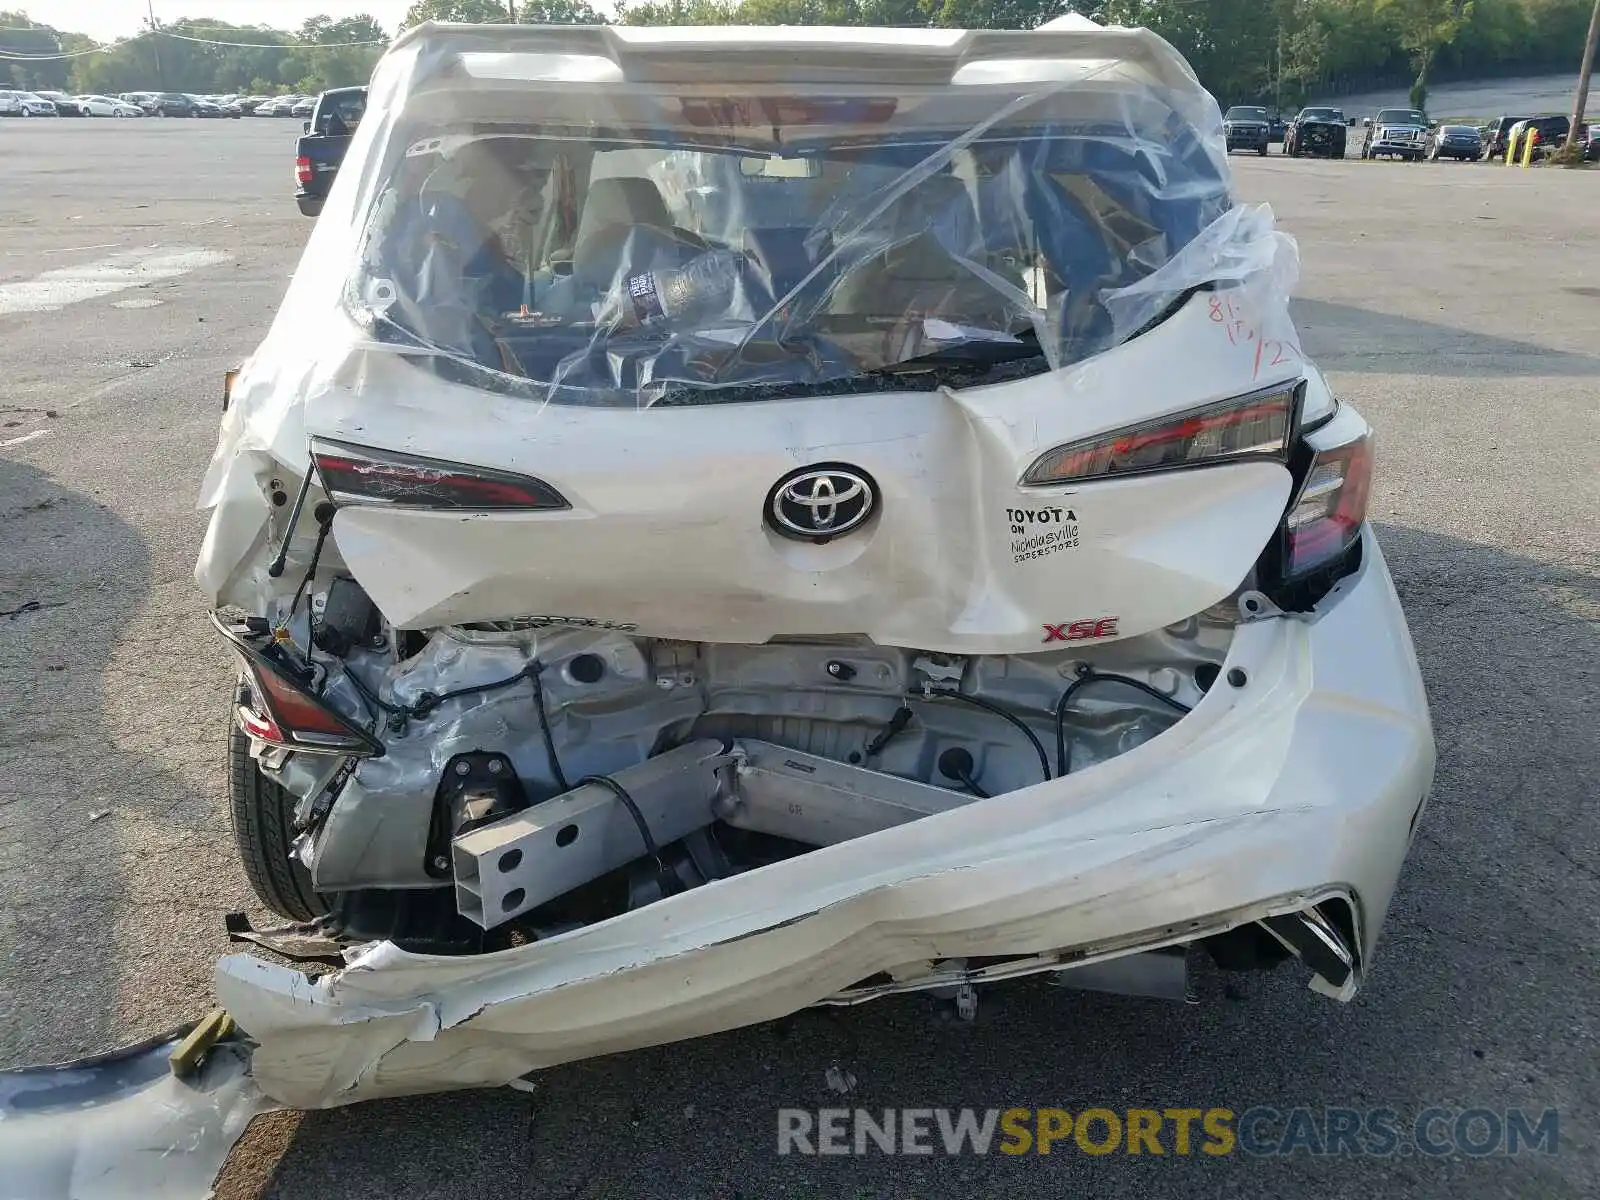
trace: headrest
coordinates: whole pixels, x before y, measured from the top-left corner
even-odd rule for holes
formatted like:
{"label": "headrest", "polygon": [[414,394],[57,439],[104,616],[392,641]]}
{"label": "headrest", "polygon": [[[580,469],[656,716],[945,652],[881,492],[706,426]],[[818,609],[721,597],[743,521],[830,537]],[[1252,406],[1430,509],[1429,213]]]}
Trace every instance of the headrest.
{"label": "headrest", "polygon": [[672,228],[673,222],[661,193],[653,182],[643,177],[611,177],[591,181],[582,210],[580,237],[610,225],[647,225],[663,229]]}

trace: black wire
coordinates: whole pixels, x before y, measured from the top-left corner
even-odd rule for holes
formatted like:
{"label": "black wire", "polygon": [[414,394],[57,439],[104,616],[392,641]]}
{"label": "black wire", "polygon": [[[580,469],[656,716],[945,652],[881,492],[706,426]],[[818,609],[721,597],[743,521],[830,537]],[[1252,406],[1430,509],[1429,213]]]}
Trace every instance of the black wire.
{"label": "black wire", "polygon": [[1056,706],[1054,717],[1057,757],[1057,775],[1064,776],[1070,772],[1070,760],[1065,734],[1065,715],[1071,700],[1080,689],[1093,682],[1108,682],[1119,683],[1137,690],[1184,714],[1193,711],[1190,706],[1133,677],[1109,672],[1100,672],[1083,665],[1078,672],[1078,677],[1065,689]]}
{"label": "black wire", "polygon": [[914,717],[913,710],[902,704],[892,716],[884,729],[867,744],[864,756],[869,759],[880,753],[889,742],[906,728]]}
{"label": "black wire", "polygon": [[360,679],[356,672],[347,665],[345,669],[345,676],[366,702],[387,714],[407,716],[411,714],[408,706],[390,704],[382,699]]}
{"label": "black wire", "polygon": [[962,784],[978,798],[988,799],[992,797],[975,781],[970,772],[962,771],[956,776]]}
{"label": "black wire", "polygon": [[570,786],[559,761],[546,709],[544,692],[541,679],[543,664],[535,660],[530,665],[533,669],[530,677],[532,682],[537,713],[541,731],[551,769],[561,793],[571,790]]}
{"label": "black wire", "polygon": [[612,793],[626,808],[637,826],[647,852],[664,871],[666,865],[661,861],[659,848],[640,809],[627,789],[610,776],[602,775],[590,775],[580,779],[577,785],[593,784],[604,788]]}
{"label": "black wire", "polygon": [[1035,733],[1018,717],[999,706],[979,697],[956,691],[931,691],[925,694],[926,698],[939,698],[959,700],[984,709],[999,716],[1017,728],[1032,744],[1038,755],[1044,779],[1048,781],[1052,778],[1048,756],[1042,743]]}
{"label": "black wire", "polygon": [[[331,528],[331,520],[319,525],[318,534],[306,573],[303,577],[292,600],[290,608],[280,627],[280,631],[289,629],[292,624],[294,616],[310,582],[314,579],[323,549]],[[306,667],[314,672],[311,641],[310,618],[308,615],[308,645],[302,657]]]}

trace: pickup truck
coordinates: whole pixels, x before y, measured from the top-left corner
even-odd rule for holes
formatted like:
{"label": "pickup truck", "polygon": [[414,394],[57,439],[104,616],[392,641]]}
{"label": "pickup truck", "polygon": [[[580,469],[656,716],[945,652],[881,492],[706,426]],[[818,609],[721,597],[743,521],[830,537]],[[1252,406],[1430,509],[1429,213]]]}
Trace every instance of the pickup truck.
{"label": "pickup truck", "polygon": [[353,133],[364,112],[367,96],[366,86],[328,90],[318,97],[312,117],[303,124],[303,134],[297,141],[295,174],[297,183],[296,200],[302,215],[314,217],[320,214],[325,199],[347,150]]}

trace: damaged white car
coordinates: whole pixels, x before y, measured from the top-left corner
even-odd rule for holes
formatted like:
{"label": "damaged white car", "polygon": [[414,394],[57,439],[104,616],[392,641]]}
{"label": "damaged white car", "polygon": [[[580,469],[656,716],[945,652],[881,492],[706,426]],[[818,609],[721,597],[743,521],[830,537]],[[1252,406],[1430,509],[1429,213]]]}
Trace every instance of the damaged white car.
{"label": "damaged white car", "polygon": [[299,1107],[507,1081],[549,1064],[733,1028],[810,1006],[934,988],[970,1007],[977,983],[1030,973],[1176,969],[1202,948],[1228,969],[1297,960],[1319,990],[1349,999],[1367,968],[1435,767],[1428,711],[1405,621],[1367,517],[1372,432],[1303,356],[1287,309],[1298,257],[1266,209],[1234,203],[1219,110],[1178,55],[1156,35],[1068,20],[1039,31],[419,26],[397,41],[376,71],[367,112],[268,338],[235,378],[202,502],[213,513],[196,573],[241,664],[230,754],[239,852],[263,903],[345,952],[346,966],[318,978],[247,952],[220,963],[219,999],[255,1041],[256,1081]]}

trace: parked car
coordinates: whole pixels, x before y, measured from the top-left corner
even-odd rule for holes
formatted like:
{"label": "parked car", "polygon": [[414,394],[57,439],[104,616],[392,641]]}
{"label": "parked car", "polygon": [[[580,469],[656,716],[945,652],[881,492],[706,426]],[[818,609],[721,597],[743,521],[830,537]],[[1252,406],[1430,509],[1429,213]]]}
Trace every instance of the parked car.
{"label": "parked car", "polygon": [[1424,156],[1430,121],[1420,109],[1379,109],[1375,117],[1364,120],[1366,130],[1361,153],[1362,159],[1375,159],[1379,157],[1397,158],[1414,162],[1421,161]]}
{"label": "parked car", "polygon": [[31,92],[16,90],[0,91],[0,98],[4,98],[3,107],[0,107],[0,114],[27,118],[47,116],[53,117],[59,115],[53,102]]}
{"label": "parked car", "polygon": [[1252,150],[1264,157],[1268,152],[1269,138],[1269,118],[1265,107],[1247,106],[1235,106],[1228,109],[1224,117],[1224,130],[1226,149],[1229,153],[1236,149]]}
{"label": "parked car", "polygon": [[1430,131],[1427,141],[1426,156],[1434,162],[1444,157],[1462,161],[1475,161],[1481,158],[1483,153],[1482,135],[1478,127],[1456,124],[1447,124]]}
{"label": "parked car", "polygon": [[141,93],[139,102],[148,115],[163,117],[194,117],[198,114],[193,100],[185,94],[169,92]]}
{"label": "parked car", "polygon": [[267,111],[257,110],[257,115],[265,115],[275,117],[293,117],[295,107],[303,102],[307,98],[295,95],[276,98],[264,107]]}
{"label": "parked car", "polygon": [[1585,138],[1581,143],[1585,161],[1600,161],[1600,124],[1588,125]]}
{"label": "parked car", "polygon": [[51,90],[35,93],[40,97],[51,102],[55,107],[56,115],[64,117],[82,117],[88,115],[76,98],[63,92]]}
{"label": "parked car", "polygon": [[297,204],[302,214],[313,217],[319,214],[355,130],[364,114],[368,90],[364,86],[329,90],[318,97],[313,116],[305,124],[296,149]]}
{"label": "parked car", "polygon": [[248,115],[258,117],[265,117],[273,115],[272,110],[277,103],[279,98],[269,96],[253,97],[247,108]]}
{"label": "parked car", "polygon": [[1498,158],[1504,158],[1510,131],[1516,124],[1527,119],[1527,116],[1511,115],[1502,115],[1494,119],[1479,131],[1483,146],[1482,157],[1485,162]]}
{"label": "parked car", "polygon": [[116,98],[98,95],[85,95],[77,98],[88,116],[122,118],[145,117],[145,112],[139,105]]}
{"label": "parked car", "polygon": [[226,114],[220,105],[208,98],[195,95],[187,95],[191,108],[190,115],[197,118],[216,119],[223,118]]}
{"label": "parked car", "polygon": [[1284,153],[1290,156],[1318,155],[1339,159],[1345,158],[1347,146],[1347,131],[1346,118],[1341,109],[1326,107],[1305,107],[1297,114],[1290,126],[1284,141]]}
{"label": "parked car", "polygon": [[[210,521],[195,574],[242,674],[230,696],[229,802],[237,848],[260,902],[360,955],[320,977],[244,952],[217,965],[216,1000],[257,1043],[250,1076],[268,1097],[309,1109],[434,1088],[500,1085],[542,1065],[708,1034],[799,1010],[917,989],[957,990],[968,1012],[984,982],[1115,959],[1182,987],[1186,947],[1232,970],[1289,964],[1322,994],[1349,1001],[1365,981],[1434,775],[1434,739],[1412,641],[1368,511],[1372,429],[1300,352],[1271,211],[1236,202],[1214,103],[1167,41],[1070,17],[1031,32],[634,28],[614,55],[584,27],[415,27],[376,69],[382,86],[344,165],[364,186],[334,188],[266,339],[233,377],[204,495]],[[1219,260],[1237,287],[1209,289]],[[739,101],[705,91],[736,77]]]}
{"label": "parked car", "polygon": [[307,97],[300,100],[293,105],[289,115],[303,119],[310,119],[316,111],[317,101],[316,97]]}
{"label": "parked car", "polygon": [[1570,115],[1545,115],[1525,119],[1512,126],[1508,136],[1508,144],[1517,161],[1522,161],[1528,144],[1524,139],[1531,135],[1533,139],[1532,160],[1536,162],[1564,146],[1571,128]]}

